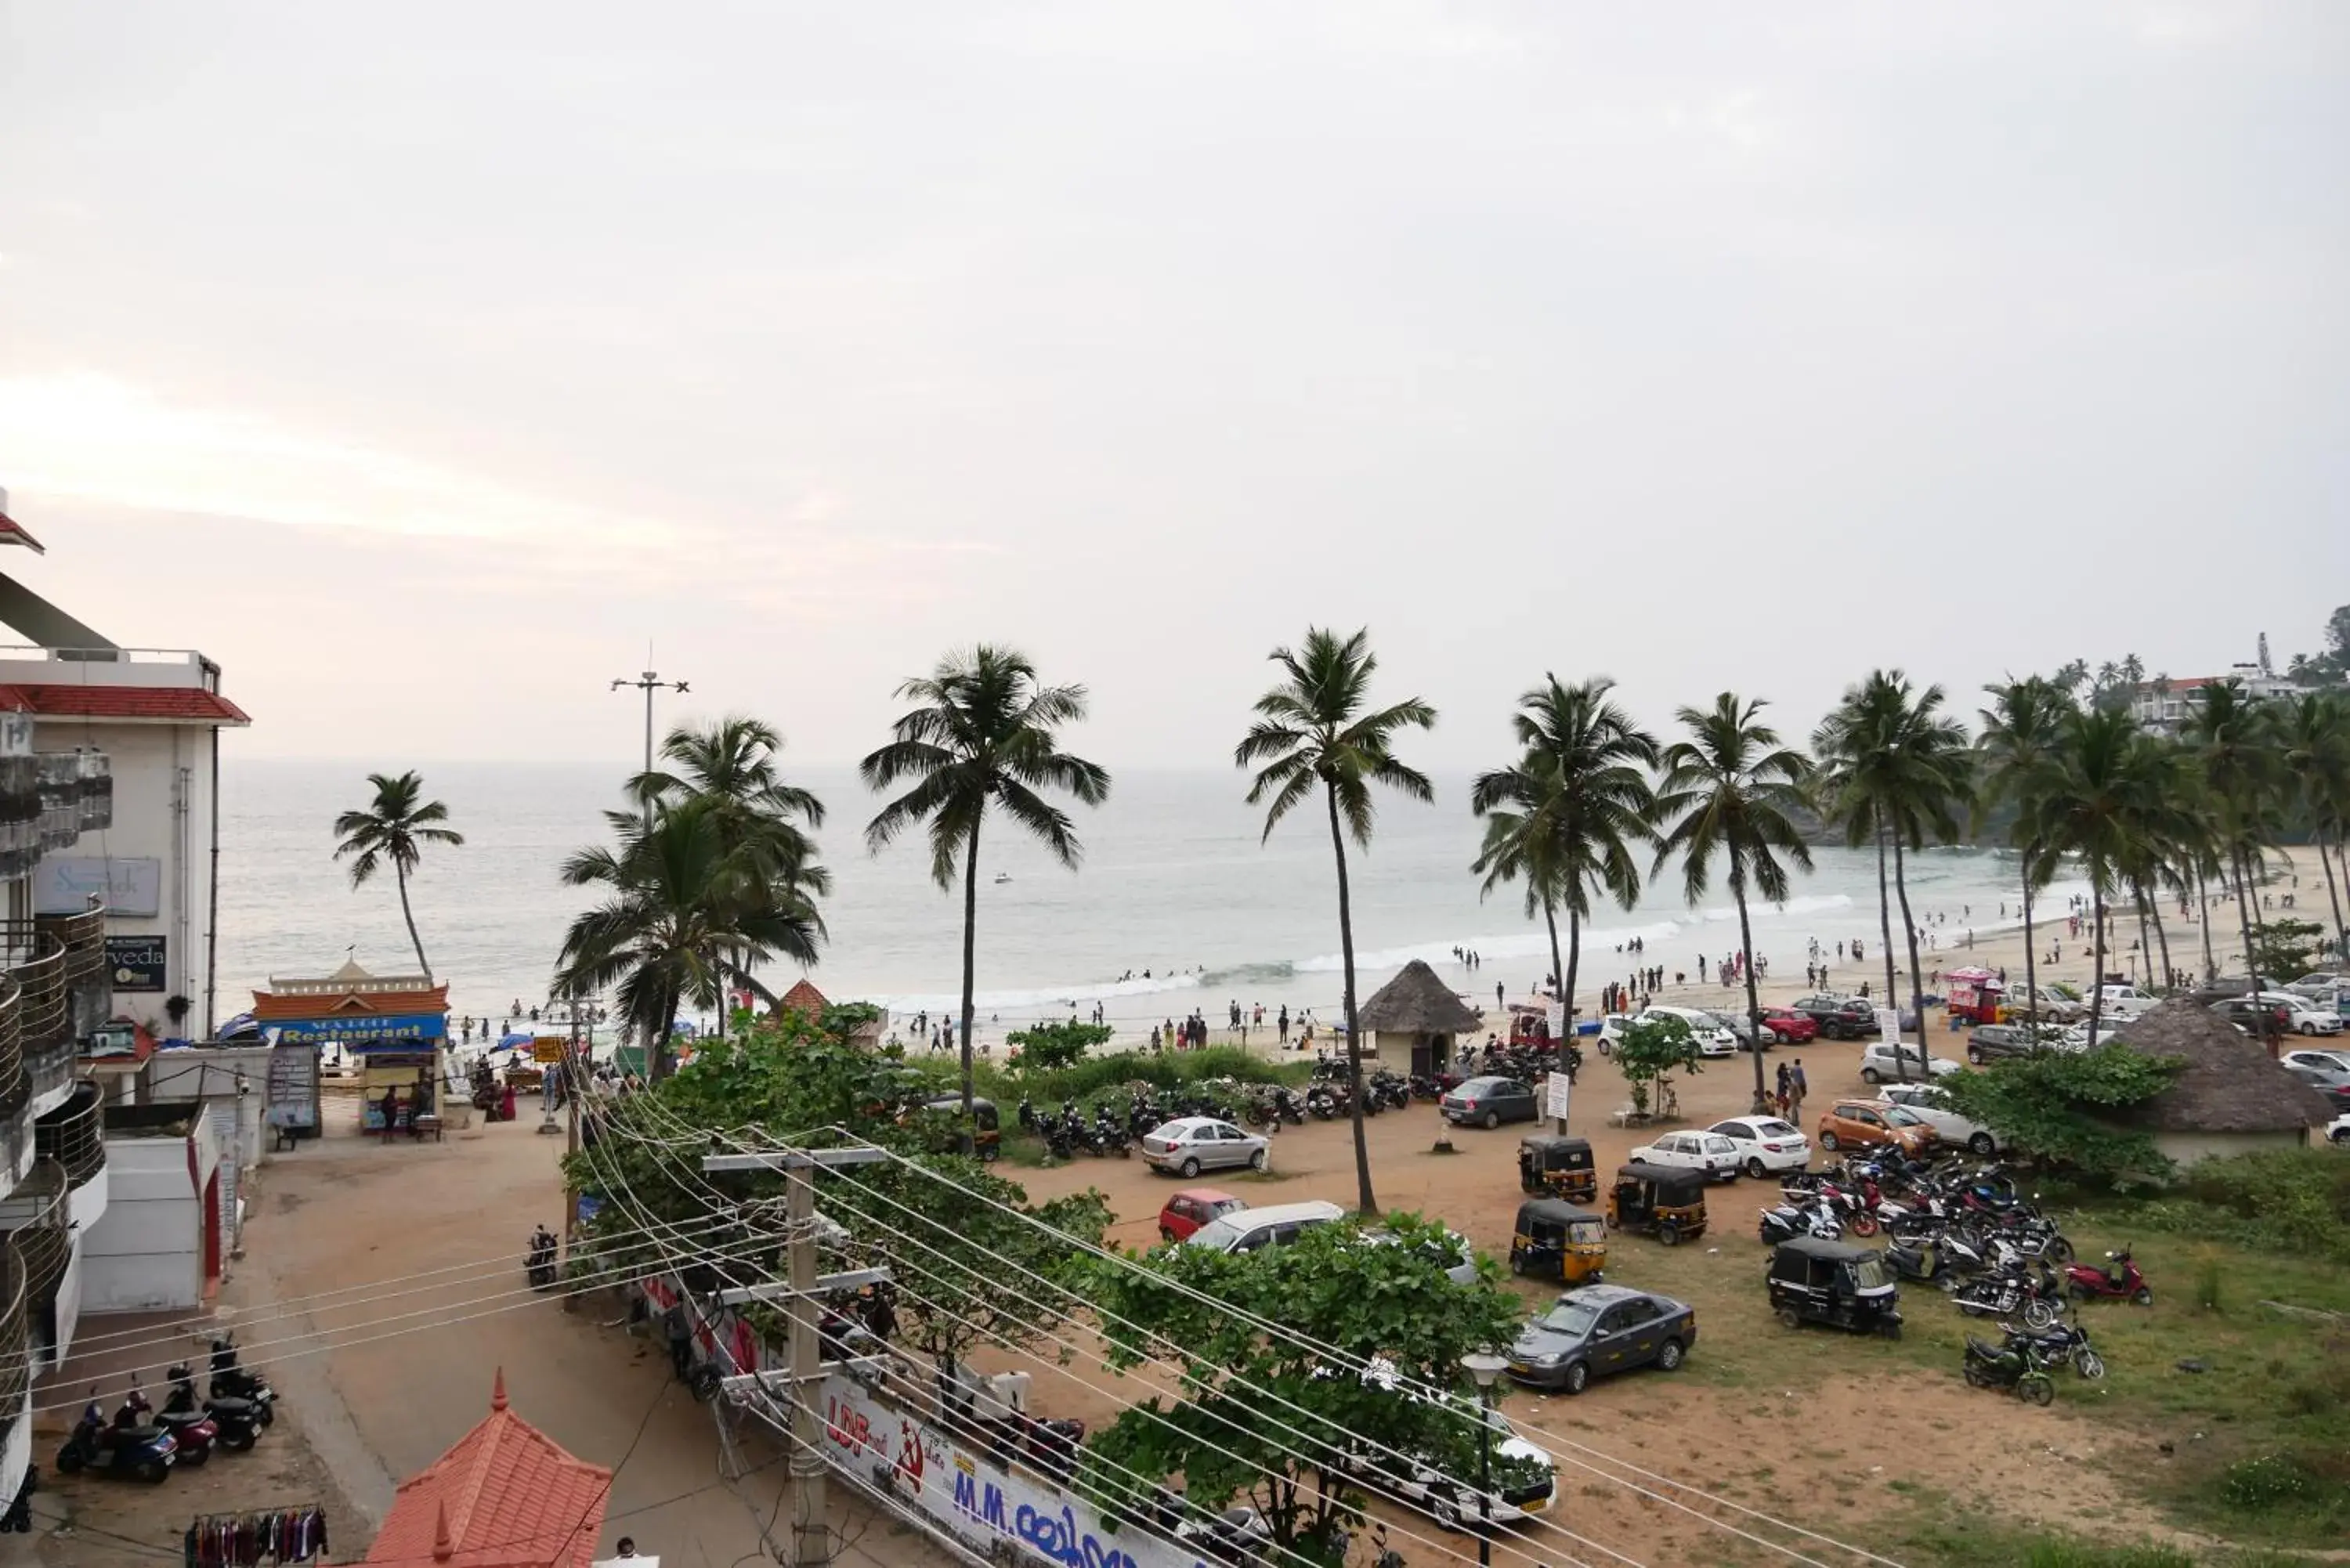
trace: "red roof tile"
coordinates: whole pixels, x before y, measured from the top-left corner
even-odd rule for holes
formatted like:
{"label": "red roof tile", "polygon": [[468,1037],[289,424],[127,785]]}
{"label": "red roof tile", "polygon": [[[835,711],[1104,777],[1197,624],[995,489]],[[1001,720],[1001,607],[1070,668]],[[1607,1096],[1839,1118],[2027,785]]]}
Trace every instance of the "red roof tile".
{"label": "red roof tile", "polygon": [[249,716],[234,703],[213,692],[193,688],[47,683],[0,684],[0,711],[29,712],[43,717],[81,718],[238,725],[250,724]]}
{"label": "red roof tile", "polygon": [[494,1385],[491,1414],[431,1467],[403,1483],[365,1562],[421,1567],[441,1563],[452,1568],[585,1568],[591,1562],[603,1522],[613,1472],[576,1459],[507,1407],[502,1370]]}
{"label": "red roof tile", "polygon": [[830,1004],[823,993],[804,977],[793,986],[777,1001],[775,1012],[790,1011],[801,1012],[811,1018],[818,1018]]}

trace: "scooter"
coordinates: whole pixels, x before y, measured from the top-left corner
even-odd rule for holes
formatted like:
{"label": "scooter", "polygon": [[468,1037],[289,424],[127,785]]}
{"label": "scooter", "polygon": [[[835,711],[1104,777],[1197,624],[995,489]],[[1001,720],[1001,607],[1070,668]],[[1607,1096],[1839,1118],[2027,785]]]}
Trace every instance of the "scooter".
{"label": "scooter", "polygon": [[233,1396],[207,1402],[200,1412],[198,1408],[193,1378],[187,1365],[173,1365],[167,1373],[173,1388],[157,1419],[180,1438],[184,1450],[187,1439],[175,1423],[201,1421],[213,1428],[219,1446],[231,1451],[245,1451],[255,1446],[259,1428],[251,1401]]}
{"label": "scooter", "polygon": [[1805,1236],[1841,1241],[1843,1230],[1832,1210],[1823,1201],[1802,1204],[1786,1203],[1763,1211],[1758,1224],[1758,1238],[1766,1246]]}
{"label": "scooter", "polygon": [[237,1397],[251,1401],[256,1424],[265,1428],[274,1422],[274,1406],[276,1395],[263,1374],[241,1366],[232,1333],[211,1341],[210,1393],[214,1398]]}
{"label": "scooter", "polygon": [[552,1287],[556,1282],[556,1238],[541,1223],[533,1232],[526,1255],[526,1278],[533,1290],[543,1290]]}
{"label": "scooter", "polygon": [[169,1433],[177,1444],[177,1463],[184,1468],[197,1468],[208,1461],[213,1446],[220,1434],[217,1425],[200,1412],[169,1410],[159,1417],[140,1387],[134,1381],[114,1417],[113,1428],[117,1433],[160,1428]]}
{"label": "scooter", "polygon": [[73,1474],[87,1469],[101,1474],[134,1479],[155,1485],[167,1479],[179,1455],[174,1437],[159,1428],[109,1428],[95,1398],[87,1407],[79,1421],[57,1455],[56,1467],[61,1473]]}
{"label": "scooter", "polygon": [[2155,1297],[2133,1260],[2129,1247],[2106,1253],[2109,1267],[2102,1269],[2087,1264],[2074,1263],[2065,1266],[2066,1289],[2075,1299],[2085,1301],[2095,1298],[2126,1299],[2134,1304],[2150,1306]]}

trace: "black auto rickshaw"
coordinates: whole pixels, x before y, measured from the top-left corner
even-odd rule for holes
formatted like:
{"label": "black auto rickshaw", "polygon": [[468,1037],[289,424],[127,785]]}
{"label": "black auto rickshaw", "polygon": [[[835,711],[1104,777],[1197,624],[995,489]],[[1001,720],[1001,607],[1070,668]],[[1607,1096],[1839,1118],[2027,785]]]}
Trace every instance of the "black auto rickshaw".
{"label": "black auto rickshaw", "polygon": [[1767,1274],[1768,1298],[1781,1324],[1793,1329],[1808,1321],[1830,1324],[1851,1332],[1880,1334],[1888,1338],[1899,1338],[1901,1317],[1898,1308],[1898,1291],[1878,1251],[1814,1237],[1798,1237],[1777,1244]]}
{"label": "black auto rickshaw", "polygon": [[1597,1215],[1556,1199],[1535,1199],[1522,1203],[1516,1218],[1509,1261],[1513,1273],[1556,1281],[1567,1286],[1601,1281],[1607,1257],[1606,1222]]}
{"label": "black auto rickshaw", "polygon": [[1635,1161],[1619,1168],[1606,1198],[1606,1220],[1611,1229],[1654,1234],[1660,1242],[1669,1246],[1702,1235],[1707,1226],[1705,1172]]}
{"label": "black auto rickshaw", "polygon": [[1591,1146],[1586,1138],[1544,1135],[1523,1137],[1518,1153],[1522,1189],[1528,1193],[1552,1195],[1573,1202],[1586,1203],[1596,1201],[1597,1189],[1595,1161]]}
{"label": "black auto rickshaw", "polygon": [[[995,1160],[1000,1153],[1001,1133],[998,1109],[992,1100],[981,1096],[972,1100],[972,1127],[960,1130],[951,1146],[955,1152],[972,1155],[983,1161]],[[963,1105],[959,1096],[932,1098],[920,1107],[926,1112],[961,1121]]]}

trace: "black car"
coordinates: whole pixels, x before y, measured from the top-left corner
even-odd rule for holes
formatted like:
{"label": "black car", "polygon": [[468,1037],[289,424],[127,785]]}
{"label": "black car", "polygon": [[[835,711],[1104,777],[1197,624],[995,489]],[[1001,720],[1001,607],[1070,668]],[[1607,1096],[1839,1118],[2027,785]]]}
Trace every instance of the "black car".
{"label": "black car", "polygon": [[1651,1364],[1667,1372],[1679,1367],[1697,1334],[1693,1308],[1675,1299],[1613,1285],[1590,1285],[1565,1293],[1551,1309],[1527,1324],[1507,1354],[1512,1376],[1534,1386],[1580,1394],[1593,1378]]}
{"label": "black car", "polygon": [[1878,1033],[1875,1007],[1864,999],[1815,994],[1801,997],[1790,1004],[1791,1010],[1811,1016],[1818,1025],[1820,1038],[1855,1040]]}
{"label": "black car", "polygon": [[1990,1060],[2032,1054],[2037,1048],[2033,1032],[2029,1026],[2015,1024],[1988,1024],[1976,1027],[1969,1035],[1965,1054],[1970,1063],[1978,1066]]}
{"label": "black car", "polygon": [[1482,1076],[1467,1079],[1440,1099],[1440,1111],[1446,1120],[1460,1125],[1474,1123],[1490,1128],[1506,1121],[1534,1120],[1541,1115],[1540,1102],[1532,1086],[1516,1079],[1497,1076]]}

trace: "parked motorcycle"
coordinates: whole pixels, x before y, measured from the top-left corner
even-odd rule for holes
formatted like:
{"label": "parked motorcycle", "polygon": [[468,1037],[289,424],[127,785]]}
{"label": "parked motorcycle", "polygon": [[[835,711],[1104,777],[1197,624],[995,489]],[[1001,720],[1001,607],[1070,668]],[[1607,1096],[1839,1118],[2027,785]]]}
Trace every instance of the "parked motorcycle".
{"label": "parked motorcycle", "polygon": [[543,1290],[552,1287],[557,1281],[556,1262],[557,1239],[542,1222],[535,1230],[530,1239],[525,1263],[526,1281],[534,1290]]}
{"label": "parked motorcycle", "polygon": [[2063,1311],[2052,1279],[2027,1272],[2009,1272],[1968,1281],[1953,1289],[1952,1298],[1962,1313],[1970,1316],[2020,1316],[2028,1327],[2037,1330],[2052,1325]]}
{"label": "parked motorcycle", "polygon": [[213,1397],[241,1397],[253,1402],[256,1422],[265,1428],[274,1422],[274,1406],[276,1395],[262,1373],[241,1366],[232,1333],[211,1341],[210,1391]]}
{"label": "parked motorcycle", "polygon": [[2085,1301],[2095,1298],[2126,1299],[2134,1304],[2150,1306],[2155,1297],[2133,1259],[2129,1247],[2106,1253],[2107,1268],[2073,1262],[2064,1269],[2067,1291],[2077,1300]]}
{"label": "parked motorcycle", "polygon": [[2053,1402],[2054,1388],[2053,1381],[2034,1360],[2029,1340],[2012,1335],[2002,1345],[1993,1346],[1970,1334],[1966,1342],[1962,1369],[1966,1380],[1971,1386],[2011,1389],[2021,1398],[2043,1407]]}
{"label": "parked motorcycle", "polygon": [[1784,1203],[1762,1212],[1758,1224],[1758,1238],[1767,1247],[1804,1235],[1840,1241],[1844,1232],[1835,1212],[1827,1204],[1815,1199],[1807,1203]]}
{"label": "parked motorcycle", "polygon": [[141,1387],[134,1381],[113,1418],[115,1432],[160,1428],[171,1434],[177,1446],[177,1464],[184,1468],[198,1468],[209,1459],[213,1447],[221,1435],[216,1424],[191,1406],[182,1411],[170,1411],[159,1417]]}
{"label": "parked motorcycle", "polygon": [[187,1444],[175,1422],[200,1420],[211,1424],[220,1446],[231,1451],[244,1451],[255,1446],[260,1426],[251,1401],[232,1396],[208,1401],[199,1409],[192,1374],[185,1364],[172,1366],[167,1375],[172,1386],[158,1421],[182,1439],[183,1454]]}
{"label": "parked motorcycle", "polygon": [[[2087,1328],[2084,1324],[2060,1322],[2045,1329],[2021,1335],[2033,1341],[2033,1355],[2043,1364],[2051,1366],[2068,1360],[2083,1380],[2096,1380],[2105,1376],[2105,1364],[2091,1344]],[[2006,1324],[2011,1337],[2017,1337],[2016,1331]]]}
{"label": "parked motorcycle", "polygon": [[156,1484],[167,1479],[178,1457],[177,1440],[160,1427],[111,1428],[107,1424],[98,1402],[93,1398],[57,1456],[56,1467],[61,1473],[73,1474],[85,1470]]}

